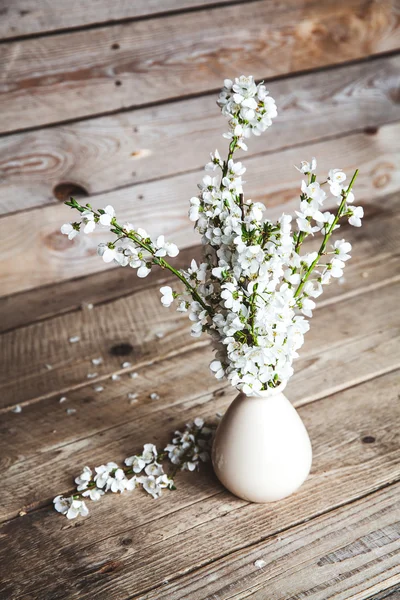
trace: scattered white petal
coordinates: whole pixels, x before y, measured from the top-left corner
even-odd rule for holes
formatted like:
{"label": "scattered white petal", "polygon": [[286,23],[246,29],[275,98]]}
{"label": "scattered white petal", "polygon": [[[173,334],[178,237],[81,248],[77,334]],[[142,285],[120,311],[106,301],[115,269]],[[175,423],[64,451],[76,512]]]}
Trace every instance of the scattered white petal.
{"label": "scattered white petal", "polygon": [[102,392],[104,389],[104,387],[100,385],[94,387],[94,391],[98,392]]}
{"label": "scattered white petal", "polygon": [[128,393],[128,398],[131,400],[137,399],[138,397],[138,393]]}
{"label": "scattered white petal", "polygon": [[259,559],[255,561],[254,564],[255,567],[260,569],[266,566],[267,562],[262,559]]}
{"label": "scattered white petal", "polygon": [[157,400],[161,397],[156,393],[154,392],[150,394],[150,399],[155,400]]}
{"label": "scattered white petal", "polygon": [[53,368],[54,367],[50,364],[45,364],[46,369],[48,370],[52,370]]}
{"label": "scattered white petal", "polygon": [[113,374],[111,377],[111,378],[113,381],[117,381],[121,379],[121,376],[118,374]]}
{"label": "scattered white petal", "polygon": [[96,372],[92,372],[94,373],[88,373],[87,376],[88,379],[92,379],[98,376],[98,373]]}
{"label": "scattered white petal", "polygon": [[92,310],[94,307],[95,306],[91,303],[89,303],[83,302],[81,306],[82,309],[85,310]]}
{"label": "scattered white petal", "polygon": [[22,407],[18,404],[13,408],[12,407],[11,412],[15,413],[19,413],[22,412]]}
{"label": "scattered white petal", "polygon": [[67,401],[67,397],[65,396],[61,397],[60,396],[59,403],[65,403],[63,402]]}
{"label": "scattered white petal", "polygon": [[363,272],[362,273],[362,278],[367,278],[369,277],[369,273],[365,271]]}
{"label": "scattered white petal", "polygon": [[137,372],[133,372],[129,374],[130,378],[134,379],[138,377],[138,373]]}
{"label": "scattered white petal", "polygon": [[132,362],[131,364],[129,361],[125,361],[127,362],[122,363],[122,368],[128,368],[132,366]]}
{"label": "scattered white petal", "polygon": [[73,336],[69,338],[69,342],[72,343],[76,343],[80,341],[80,337],[78,336]]}
{"label": "scattered white petal", "polygon": [[93,358],[91,361],[94,366],[98,366],[103,363],[103,358],[101,357],[97,357],[99,358]]}
{"label": "scattered white petal", "polygon": [[72,408],[68,408],[66,411],[67,415],[71,415],[76,413],[76,409]]}
{"label": "scattered white petal", "polygon": [[158,332],[155,334],[158,339],[162,339],[164,337],[164,333],[162,332]]}

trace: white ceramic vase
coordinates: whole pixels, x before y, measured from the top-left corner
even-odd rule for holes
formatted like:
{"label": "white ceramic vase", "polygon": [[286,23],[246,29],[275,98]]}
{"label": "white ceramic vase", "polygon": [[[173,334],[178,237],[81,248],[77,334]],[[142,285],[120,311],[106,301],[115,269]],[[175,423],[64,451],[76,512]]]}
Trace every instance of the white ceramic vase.
{"label": "white ceramic vase", "polygon": [[215,473],[223,485],[235,495],[246,500],[259,503],[271,502],[284,498],[298,489],[308,476],[312,461],[312,449],[307,431],[298,413],[283,393],[286,382],[276,388],[250,396],[240,393],[229,407],[218,427],[213,445],[212,458]]}

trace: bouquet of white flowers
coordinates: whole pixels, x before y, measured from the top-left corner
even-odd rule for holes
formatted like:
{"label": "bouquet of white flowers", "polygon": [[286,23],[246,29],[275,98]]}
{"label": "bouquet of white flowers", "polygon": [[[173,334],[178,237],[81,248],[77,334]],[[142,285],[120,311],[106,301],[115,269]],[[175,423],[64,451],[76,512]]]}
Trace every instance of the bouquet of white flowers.
{"label": "bouquet of white flowers", "polygon": [[[99,223],[117,236],[114,242],[99,245],[98,252],[104,261],[135,268],[139,277],[146,277],[154,265],[170,271],[184,284],[184,292],[164,285],[161,289],[161,302],[166,308],[176,302],[178,311],[187,312],[192,323],[191,334],[196,337],[207,331],[212,337],[217,355],[209,366],[217,378],[226,377],[232,385],[247,394],[253,394],[277,385],[289,379],[293,372],[292,363],[304,341],[316,299],[332,278],[341,278],[346,261],[350,258],[351,245],[341,238],[328,248],[328,243],[334,230],[339,228],[341,219],[347,219],[352,226],[360,227],[364,209],[353,206],[354,196],[352,188],[357,175],[357,170],[347,185],[345,172],[332,168],[319,184],[316,174],[316,160],[304,161],[298,169],[305,177],[301,184],[300,204],[293,227],[292,216],[283,214],[276,223],[267,219],[265,205],[244,198],[242,176],[246,170],[241,162],[234,162],[233,157],[237,150],[248,150],[245,141],[253,135],[261,135],[272,123],[277,114],[276,104],[262,83],[256,85],[252,76],[241,76],[234,81],[226,80],[217,102],[229,123],[229,132],[223,135],[229,140],[229,152],[224,161],[216,150],[205,168],[207,172],[199,186],[200,193],[190,200],[189,216],[201,236],[204,247],[204,261],[199,265],[193,260],[188,270],[176,270],[165,257],[175,257],[179,251],[176,245],[166,241],[162,234],[153,241],[146,231],[129,223],[119,224],[112,205],[95,211],[89,203],[82,207],[74,198],[65,204],[81,212],[81,220],[63,225],[61,231],[71,239],[81,231],[91,233]],[[322,240],[318,251],[302,254],[302,244],[306,236],[320,234]],[[338,208],[333,212],[323,209],[329,194],[335,198]]]}

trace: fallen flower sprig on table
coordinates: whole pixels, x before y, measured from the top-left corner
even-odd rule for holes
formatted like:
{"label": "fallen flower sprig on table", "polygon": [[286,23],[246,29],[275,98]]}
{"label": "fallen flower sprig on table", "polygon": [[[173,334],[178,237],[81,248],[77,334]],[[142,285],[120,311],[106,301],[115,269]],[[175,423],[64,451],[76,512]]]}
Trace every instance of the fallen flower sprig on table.
{"label": "fallen flower sprig on table", "polygon": [[[87,516],[89,512],[85,500],[99,501],[106,492],[119,493],[133,490],[137,487],[141,487],[154,498],[158,498],[164,489],[176,490],[174,478],[179,471],[184,470],[194,471],[201,463],[209,460],[212,439],[214,428],[207,426],[201,418],[197,418],[192,422],[187,424],[183,432],[176,431],[173,439],[166,447],[163,452],[158,453],[155,445],[151,444],[144,445],[142,454],[127,457],[122,467],[114,462],[109,462],[92,469],[86,465],[81,474],[75,478],[76,490],[69,496],[58,495],[53,501],[55,509],[69,519],[73,519],[79,516]],[[172,465],[170,472],[166,474],[162,464],[163,460],[168,460]]]}
{"label": "fallen flower sprig on table", "polygon": [[[345,219],[354,227],[360,227],[364,209],[354,206],[353,187],[358,173],[356,169],[348,184],[346,174],[340,169],[332,169],[317,182],[315,157],[309,162],[303,161],[298,169],[304,177],[301,183],[300,202],[292,231],[292,216],[284,214],[274,223],[265,216],[265,206],[244,197],[242,176],[246,170],[241,162],[234,162],[235,151],[248,149],[245,141],[253,135],[258,136],[269,128],[277,114],[276,104],[262,83],[256,85],[252,77],[241,76],[233,81],[226,80],[217,102],[228,121],[229,131],[223,136],[230,141],[227,157],[223,160],[217,150],[211,156],[197,196],[190,199],[189,217],[202,237],[205,259],[199,266],[193,259],[190,268],[177,270],[166,259],[178,255],[178,248],[161,235],[154,239],[143,229],[128,223],[119,223],[112,205],[96,210],[89,204],[82,206],[74,198],[65,203],[80,213],[81,220],[63,225],[61,231],[71,239],[81,231],[91,233],[99,223],[117,236],[113,242],[99,244],[98,251],[103,260],[136,269],[138,277],[146,277],[154,266],[169,270],[185,285],[184,293],[168,285],[161,288],[161,302],[166,308],[176,302],[178,312],[189,312],[192,336],[198,337],[205,331],[212,336],[216,355],[209,367],[218,379],[226,377],[234,387],[249,395],[272,388],[289,379],[294,372],[292,364],[302,345],[318,298],[332,278],[341,278],[346,261],[350,258],[351,244],[340,238],[328,246],[332,235]],[[307,236],[322,236],[318,251],[302,253],[302,245]],[[327,200],[338,207],[334,210],[326,210]]]}

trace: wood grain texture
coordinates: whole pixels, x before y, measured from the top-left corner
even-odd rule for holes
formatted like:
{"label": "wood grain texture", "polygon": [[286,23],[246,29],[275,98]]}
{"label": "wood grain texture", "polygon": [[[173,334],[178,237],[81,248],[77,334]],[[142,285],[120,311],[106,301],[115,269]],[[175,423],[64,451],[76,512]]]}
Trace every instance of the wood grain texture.
{"label": "wood grain texture", "polygon": [[[206,469],[194,477],[189,473],[183,475],[177,491],[154,503],[141,495],[106,498],[92,508],[94,515],[76,527],[65,528],[67,524],[47,506],[3,525],[3,554],[10,566],[5,581],[5,590],[11,595],[26,594],[62,598],[123,598],[146,591],[243,548],[259,543],[288,528],[378,489],[400,477],[398,437],[400,426],[400,406],[397,400],[398,372],[372,381],[300,408],[300,412],[313,440],[315,460],[311,476],[299,492],[269,508],[262,505],[249,504],[228,494]],[[125,424],[110,437],[98,435],[53,450],[54,462],[48,462],[49,457],[44,454],[33,464],[29,459],[14,470],[14,486],[29,471],[33,477],[15,489],[16,494],[27,494],[37,502],[51,485],[53,494],[61,491],[60,478],[67,484],[67,471],[73,473],[77,462],[89,462],[121,457],[152,437],[160,445],[166,441],[168,428],[184,422],[196,414],[211,415],[227,407],[227,398],[217,396],[198,398]],[[24,558],[34,548],[41,553],[41,571]],[[45,465],[52,470],[53,477],[42,482],[40,487],[34,483]],[[106,531],[98,524],[106,522],[114,506],[112,531]],[[327,556],[339,547],[334,543],[325,547],[319,558]],[[376,437],[373,445],[361,442],[366,435]],[[177,388],[180,389],[180,374],[176,373]],[[192,572],[193,586],[199,581]],[[343,565],[333,562],[334,568],[340,569]],[[92,444],[97,436],[97,450]],[[347,537],[342,545],[352,543]]]}
{"label": "wood grain texture", "polygon": [[[301,178],[292,165],[297,164],[306,157],[318,156],[320,174],[326,172],[333,166],[339,166],[350,174],[357,166],[360,170],[355,190],[358,202],[367,203],[400,190],[400,150],[399,146],[400,124],[382,126],[375,135],[359,133],[284,151],[245,159],[247,169],[246,178],[249,183],[245,188],[245,196],[267,204],[269,218],[279,217],[283,211],[290,212],[297,208]],[[60,224],[75,217],[71,210],[62,205],[55,205],[7,216],[0,219],[0,271],[2,275],[1,296],[101,271],[110,268],[97,255],[96,249],[98,242],[106,240],[106,234],[98,228],[92,235],[80,235],[71,242],[60,233]],[[195,172],[172,178],[151,182],[96,196],[91,200],[94,207],[113,205],[121,222],[128,221],[137,226],[142,226],[152,235],[164,233],[167,238],[182,247],[192,246],[199,238],[187,216],[188,201],[196,192],[202,173]]]}
{"label": "wood grain texture", "polygon": [[[206,161],[210,149],[225,147],[225,141],[220,138],[227,125],[215,104],[216,94],[200,97],[163,105],[26,133],[11,135],[0,138],[0,215],[36,206],[56,203],[60,197],[59,186],[69,184],[86,191],[90,195],[141,182],[201,168]],[[279,113],[272,130],[262,137],[253,137],[249,146],[249,155],[276,150],[366,128],[370,131],[386,123],[400,119],[400,56],[382,57],[372,61],[272,82],[269,86],[271,94],[278,101]]]}
{"label": "wood grain texture", "polygon": [[0,39],[62,30],[84,26],[101,24],[126,19],[133,19],[150,15],[200,7],[204,7],[210,4],[215,5],[223,4],[231,0],[161,0],[133,0],[117,0],[111,4],[106,0],[85,0],[84,4],[78,0],[71,0],[68,4],[68,10],[65,10],[65,3],[61,0],[55,0],[39,3],[34,0],[2,0],[0,8]]}
{"label": "wood grain texture", "polygon": [[[394,582],[400,583],[400,486],[397,484],[325,515],[250,547],[233,553],[208,566],[148,594],[133,596],[138,600],[154,600],[164,597],[170,600],[202,600],[211,599],[226,600],[241,599],[264,600],[269,597],[278,600],[325,600],[332,597],[336,600],[366,599],[373,590],[377,591]],[[394,597],[379,594],[373,598],[390,598]],[[264,560],[263,568],[257,566],[257,560]]]}
{"label": "wood grain texture", "polygon": [[[155,269],[146,279],[140,279],[129,269],[116,268],[88,276],[38,288],[9,296],[0,297],[0,333],[66,312],[86,309],[88,304],[98,305],[141,290],[156,284],[161,285],[168,281],[173,281],[173,276]],[[400,213],[398,209],[400,194],[396,193],[381,200],[376,204],[366,205],[362,228],[358,229],[345,224],[341,230],[341,235],[353,245],[352,260],[347,264],[345,277],[338,286],[330,285],[325,290],[322,302],[333,302],[339,296],[356,293],[360,290],[381,285],[399,275],[398,249],[400,236],[399,231]],[[171,261],[176,268],[186,268],[193,258],[198,262],[202,260],[202,246],[184,248],[177,257]],[[305,241],[304,251],[313,251],[316,241],[309,238]]]}
{"label": "wood grain texture", "polygon": [[392,586],[391,587],[371,596],[369,596],[367,600],[400,600],[400,581],[399,584]]}
{"label": "wood grain texture", "polygon": [[[288,0],[284,4],[269,0],[249,4],[241,4],[154,19],[3,44],[2,51],[0,110],[0,132],[12,131],[147,104],[218,89],[225,77],[251,72],[258,80],[365,57],[399,48],[398,29],[399,25],[398,0],[340,0],[328,0],[324,2]],[[116,43],[120,44],[117,51],[111,47]]]}

